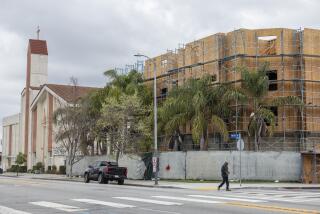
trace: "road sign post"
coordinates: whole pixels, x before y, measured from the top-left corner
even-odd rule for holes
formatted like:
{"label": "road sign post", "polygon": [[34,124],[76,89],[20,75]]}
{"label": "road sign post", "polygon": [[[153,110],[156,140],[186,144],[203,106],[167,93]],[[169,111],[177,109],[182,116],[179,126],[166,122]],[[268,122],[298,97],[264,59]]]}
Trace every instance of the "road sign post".
{"label": "road sign post", "polygon": [[152,159],[153,169],[153,173],[156,173],[157,171],[157,164],[158,160],[157,162],[158,158],[157,157],[153,157]]}

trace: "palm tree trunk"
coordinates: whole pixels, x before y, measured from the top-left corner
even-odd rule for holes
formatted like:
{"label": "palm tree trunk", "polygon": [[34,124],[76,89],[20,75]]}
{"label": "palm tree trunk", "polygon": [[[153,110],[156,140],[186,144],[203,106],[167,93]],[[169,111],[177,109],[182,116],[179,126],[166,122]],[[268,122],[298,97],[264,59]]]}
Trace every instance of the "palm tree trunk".
{"label": "palm tree trunk", "polygon": [[208,145],[209,141],[208,143],[209,139],[209,131],[207,127],[206,131],[206,135],[205,144],[205,150],[208,150]]}
{"label": "palm tree trunk", "polygon": [[204,151],[205,149],[205,138],[203,134],[200,140],[200,151]]}
{"label": "palm tree trunk", "polygon": [[257,136],[257,132],[255,131],[254,141],[255,145],[255,151],[258,151],[258,147]]}
{"label": "palm tree trunk", "polygon": [[120,155],[120,149],[117,149],[116,154],[116,162],[118,163]]}
{"label": "palm tree trunk", "polygon": [[261,141],[260,143],[261,139],[262,125],[262,123],[260,123],[258,132],[257,137],[257,142],[258,150],[260,149],[260,145]]}

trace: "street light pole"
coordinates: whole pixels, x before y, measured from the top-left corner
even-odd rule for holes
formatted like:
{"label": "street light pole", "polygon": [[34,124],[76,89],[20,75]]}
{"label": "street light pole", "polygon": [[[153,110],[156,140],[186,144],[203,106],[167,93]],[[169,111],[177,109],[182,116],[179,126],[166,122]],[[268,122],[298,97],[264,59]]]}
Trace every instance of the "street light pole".
{"label": "street light pole", "polygon": [[[154,97],[154,152],[153,157],[156,161],[155,172],[155,185],[158,185],[158,163],[158,153],[157,134],[157,95],[156,80],[157,76],[156,75],[156,62],[154,58],[153,60],[152,59],[153,63],[154,83],[153,91]],[[151,60],[151,58],[145,55],[141,54],[138,53],[133,56],[140,57],[144,57],[150,60]],[[155,164],[154,161],[153,164]]]}

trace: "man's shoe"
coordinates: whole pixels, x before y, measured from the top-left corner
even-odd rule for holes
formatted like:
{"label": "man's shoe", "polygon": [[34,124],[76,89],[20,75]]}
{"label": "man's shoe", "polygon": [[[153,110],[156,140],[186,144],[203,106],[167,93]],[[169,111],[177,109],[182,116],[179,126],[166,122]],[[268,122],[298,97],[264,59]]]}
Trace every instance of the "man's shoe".
{"label": "man's shoe", "polygon": [[220,188],[220,187],[218,187],[217,189],[219,192]]}
{"label": "man's shoe", "polygon": [[232,191],[230,189],[226,189],[226,191]]}

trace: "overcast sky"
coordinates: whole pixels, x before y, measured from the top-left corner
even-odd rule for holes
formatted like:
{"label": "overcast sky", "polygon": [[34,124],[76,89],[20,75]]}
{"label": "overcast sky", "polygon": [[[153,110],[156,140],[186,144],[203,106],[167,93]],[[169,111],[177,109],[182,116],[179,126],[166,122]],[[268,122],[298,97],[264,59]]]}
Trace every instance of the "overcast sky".
{"label": "overcast sky", "polygon": [[[133,64],[136,59],[132,56],[139,51],[152,57],[177,47],[179,43],[185,43],[218,32],[225,32],[240,28],[260,28],[277,27],[298,28],[303,27],[320,28],[320,19],[319,12],[320,0],[270,0],[266,1],[234,0],[202,0],[71,0],[0,0],[0,119],[8,115],[18,113],[20,106],[20,94],[25,84],[27,43],[29,38],[36,38],[36,28],[39,24],[41,30],[40,39],[47,40],[49,55],[49,63],[48,70],[50,83],[68,84],[71,76],[77,77],[80,85],[97,86],[103,86],[106,81],[102,74],[105,70],[116,67],[123,67],[127,64]],[[0,127],[0,137],[2,136],[2,127]]]}

